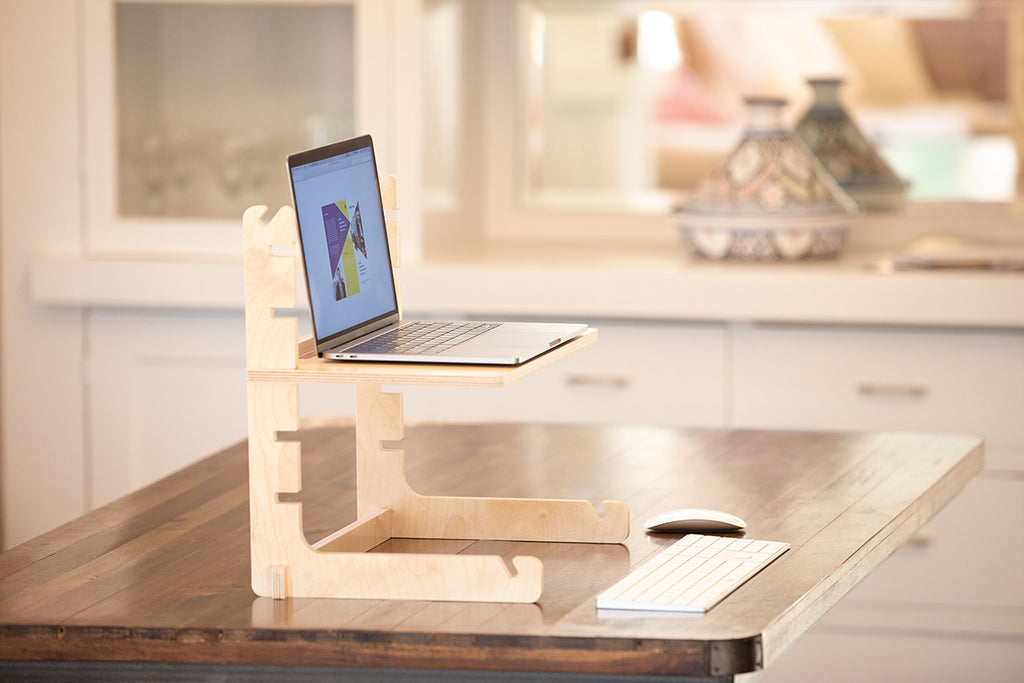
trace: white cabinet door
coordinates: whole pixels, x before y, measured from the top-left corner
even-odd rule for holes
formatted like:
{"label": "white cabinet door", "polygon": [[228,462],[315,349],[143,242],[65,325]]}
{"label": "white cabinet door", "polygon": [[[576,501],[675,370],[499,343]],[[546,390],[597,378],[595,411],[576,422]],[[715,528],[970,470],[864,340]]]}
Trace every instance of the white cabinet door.
{"label": "white cabinet door", "polygon": [[[966,607],[994,615],[1013,617],[1024,627],[1024,479],[983,473],[971,482],[962,493],[923,527],[908,544],[898,550],[847,597],[843,604],[855,608],[878,606],[889,609],[923,604]],[[954,631],[965,629],[966,623],[936,625],[931,623],[931,616],[925,614],[923,621],[913,626]]]}
{"label": "white cabinet door", "polygon": [[937,683],[942,682],[1015,683],[1024,669],[1024,650],[1017,639],[974,639],[968,636],[960,640],[930,637],[920,633],[897,637],[888,629],[823,629],[817,628],[799,641],[793,649],[768,668],[760,683],[860,683],[870,682],[891,683]]}
{"label": "white cabinet door", "polygon": [[735,338],[735,425],[744,426],[831,429],[893,429],[975,433],[984,437],[989,446],[1024,448],[1024,331],[977,331],[969,330],[756,325],[737,327]]}
{"label": "white cabinet door", "polygon": [[[238,2],[208,1],[120,2],[116,0],[94,0],[80,4],[81,45],[79,74],[88,150],[82,161],[88,178],[86,202],[89,224],[82,241],[92,250],[102,253],[223,256],[237,256],[242,245],[236,226],[246,206],[265,204],[273,211],[289,202],[283,159],[287,154],[368,131],[379,139],[377,150],[384,172],[401,172],[413,200],[417,195],[416,178],[406,162],[398,166],[393,112],[399,108],[398,57],[397,27],[394,4],[389,0],[331,0],[327,2]],[[413,5],[403,14],[417,15]],[[416,226],[414,212],[407,226]]]}
{"label": "white cabinet door", "polygon": [[407,417],[449,420],[475,420],[723,426],[726,418],[725,377],[726,326],[719,324],[678,324],[595,322],[600,334],[597,342],[544,369],[506,387],[497,389],[405,387]]}
{"label": "white cabinet door", "polygon": [[241,313],[221,314],[99,312],[89,315],[86,390],[89,421],[87,444],[89,508],[99,506],[247,437],[247,407],[244,348],[244,322]]}

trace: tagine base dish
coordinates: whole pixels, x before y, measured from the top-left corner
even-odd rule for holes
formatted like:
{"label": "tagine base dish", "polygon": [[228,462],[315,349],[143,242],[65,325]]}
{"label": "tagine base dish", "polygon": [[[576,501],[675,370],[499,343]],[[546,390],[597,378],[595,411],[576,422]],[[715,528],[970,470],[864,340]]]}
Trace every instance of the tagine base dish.
{"label": "tagine base dish", "polygon": [[849,216],[828,218],[802,216],[783,219],[762,215],[729,219],[721,216],[697,216],[681,214],[675,218],[682,238],[697,256],[718,261],[771,262],[826,259],[836,258],[844,245],[848,228]]}

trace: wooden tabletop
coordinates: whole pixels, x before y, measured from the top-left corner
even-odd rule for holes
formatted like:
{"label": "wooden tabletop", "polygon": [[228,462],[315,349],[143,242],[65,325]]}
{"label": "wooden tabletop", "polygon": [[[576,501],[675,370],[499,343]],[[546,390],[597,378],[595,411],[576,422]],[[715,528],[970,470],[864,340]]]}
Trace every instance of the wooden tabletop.
{"label": "wooden tabletop", "polygon": [[[747,431],[698,431],[634,426],[449,425],[420,424],[407,427],[405,441],[409,484],[423,494],[550,497],[623,500],[631,506],[632,531],[625,545],[393,540],[378,550],[537,555],[544,562],[545,588],[539,603],[519,605],[354,600],[257,598],[250,587],[247,457],[244,442],[0,555],[0,659],[480,670],[492,672],[558,672],[729,677],[770,665],[831,606],[956,494],[982,466],[982,443],[974,437],[904,433],[851,434]],[[641,523],[648,515],[681,506],[725,509],[748,520],[747,537],[789,542],[793,548],[704,616],[625,613],[596,611],[595,596],[672,539],[644,534]],[[307,537],[312,543],[354,519],[354,429],[343,424],[303,428],[303,514]]]}

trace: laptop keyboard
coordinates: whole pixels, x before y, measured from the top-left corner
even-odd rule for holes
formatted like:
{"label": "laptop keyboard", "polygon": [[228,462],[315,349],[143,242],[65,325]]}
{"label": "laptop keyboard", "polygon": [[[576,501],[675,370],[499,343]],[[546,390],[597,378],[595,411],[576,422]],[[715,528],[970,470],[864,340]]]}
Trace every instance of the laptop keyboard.
{"label": "laptop keyboard", "polygon": [[395,353],[423,355],[435,355],[497,327],[500,323],[414,321],[347,349],[347,352],[362,353]]}

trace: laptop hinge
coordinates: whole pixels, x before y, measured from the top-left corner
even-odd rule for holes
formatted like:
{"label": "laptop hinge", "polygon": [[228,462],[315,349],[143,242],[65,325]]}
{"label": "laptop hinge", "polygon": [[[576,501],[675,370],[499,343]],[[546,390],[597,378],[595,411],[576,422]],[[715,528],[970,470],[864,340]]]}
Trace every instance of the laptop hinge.
{"label": "laptop hinge", "polygon": [[331,337],[317,344],[317,352],[321,353],[345,344],[349,342],[363,337],[371,333],[400,322],[400,317],[398,313],[389,314],[380,319],[372,321],[361,326],[354,330],[350,330]]}

